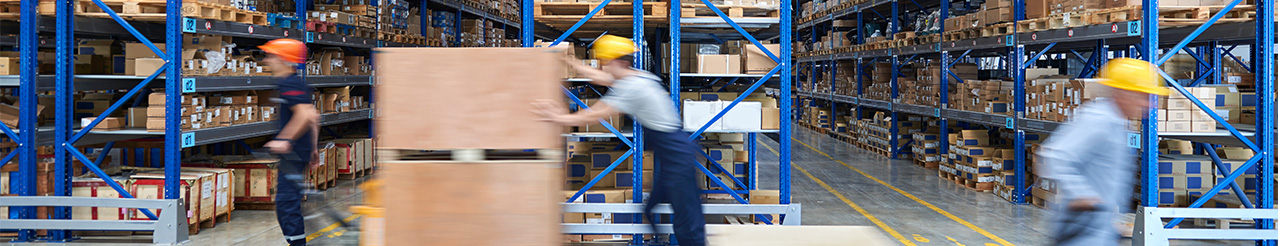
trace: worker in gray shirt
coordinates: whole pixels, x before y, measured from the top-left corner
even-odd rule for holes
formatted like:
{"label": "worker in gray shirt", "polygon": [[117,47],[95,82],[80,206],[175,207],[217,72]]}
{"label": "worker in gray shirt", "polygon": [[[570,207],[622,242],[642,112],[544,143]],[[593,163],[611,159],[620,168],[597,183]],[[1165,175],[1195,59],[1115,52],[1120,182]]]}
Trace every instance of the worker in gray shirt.
{"label": "worker in gray shirt", "polygon": [[1129,210],[1133,192],[1136,163],[1134,151],[1127,143],[1129,120],[1144,118],[1148,115],[1150,94],[1167,95],[1169,91],[1162,85],[1155,66],[1145,61],[1128,58],[1119,58],[1109,61],[1100,72],[1100,84],[1110,87],[1110,97],[1091,101],[1082,105],[1070,121],[1057,128],[1040,150],[1037,168],[1041,176],[1057,183],[1057,202],[1050,208],[1054,212],[1049,221],[1053,233],[1052,242],[1056,245],[1101,246],[1116,245],[1121,237],[1113,223],[1120,213]]}
{"label": "worker in gray shirt", "polygon": [[631,115],[643,128],[644,147],[653,151],[658,171],[654,176],[654,187],[645,207],[645,218],[654,219],[648,212],[658,203],[670,203],[674,211],[673,226],[677,243],[683,246],[705,246],[705,219],[702,210],[700,188],[697,184],[699,171],[696,167],[696,155],[699,147],[689,139],[690,134],[680,130],[681,123],[669,93],[660,84],[660,80],[655,74],[632,68],[633,54],[638,51],[632,40],[614,35],[606,35],[597,39],[592,47],[595,58],[600,60],[601,68],[597,69],[587,66],[572,58],[566,57],[565,62],[573,67],[593,84],[610,87],[609,92],[589,109],[571,114],[554,102],[535,102],[535,112],[549,121],[568,126],[591,124],[604,117],[625,113]]}

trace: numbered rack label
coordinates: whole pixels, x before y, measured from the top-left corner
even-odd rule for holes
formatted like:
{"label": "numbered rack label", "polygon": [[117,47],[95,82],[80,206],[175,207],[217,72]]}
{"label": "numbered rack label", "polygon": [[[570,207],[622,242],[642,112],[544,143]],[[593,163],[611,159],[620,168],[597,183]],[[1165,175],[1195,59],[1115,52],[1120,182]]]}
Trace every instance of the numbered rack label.
{"label": "numbered rack label", "polygon": [[193,147],[195,144],[195,134],[193,133],[182,133],[181,138],[181,147],[184,148]]}
{"label": "numbered rack label", "polygon": [[192,33],[196,32],[196,26],[197,22],[195,19],[191,18],[183,18],[183,22],[182,31],[188,33]]}
{"label": "numbered rack label", "polygon": [[1137,133],[1129,133],[1128,137],[1128,141],[1127,141],[1130,148],[1140,148],[1141,146],[1141,138],[1142,140],[1141,134]]}
{"label": "numbered rack label", "polygon": [[1005,120],[1005,127],[1009,129],[1014,129],[1015,125],[1014,120],[1015,119],[1006,117]]}
{"label": "numbered rack label", "polygon": [[194,93],[196,89],[195,83],[196,83],[194,78],[183,78],[182,81],[182,91],[185,93]]}

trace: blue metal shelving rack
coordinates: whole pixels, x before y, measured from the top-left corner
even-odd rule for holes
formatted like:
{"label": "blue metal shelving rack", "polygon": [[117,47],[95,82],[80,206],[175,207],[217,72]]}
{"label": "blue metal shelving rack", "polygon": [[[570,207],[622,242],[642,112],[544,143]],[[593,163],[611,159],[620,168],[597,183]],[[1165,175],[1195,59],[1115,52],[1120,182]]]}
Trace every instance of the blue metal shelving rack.
{"label": "blue metal shelving rack", "polygon": [[[57,12],[54,18],[37,15],[37,0],[22,0],[20,4],[19,38],[15,40],[0,39],[0,45],[17,46],[23,61],[37,61],[37,47],[56,48],[56,74],[51,76],[37,74],[38,62],[22,62],[20,76],[0,76],[0,86],[18,86],[21,109],[19,129],[15,132],[7,126],[0,126],[0,131],[20,145],[0,161],[5,164],[17,156],[19,169],[12,181],[13,190],[20,196],[36,196],[36,145],[55,145],[55,196],[70,196],[72,174],[69,168],[73,159],[85,163],[100,163],[104,159],[89,160],[76,144],[106,143],[103,153],[109,151],[117,140],[144,138],[164,138],[163,165],[165,172],[165,199],[178,199],[180,164],[183,149],[199,145],[222,144],[247,138],[275,134],[275,122],[263,122],[194,130],[179,130],[180,96],[184,93],[273,89],[275,79],[268,76],[209,76],[185,77],[181,75],[181,53],[184,33],[209,34],[261,40],[284,38],[300,39],[314,47],[322,46],[367,49],[378,47],[411,47],[416,45],[375,40],[336,34],[307,32],[302,27],[310,1],[296,1],[297,17],[292,25],[258,25],[184,17],[181,13],[182,0],[168,0],[164,23],[125,21],[99,0],[91,2],[109,12],[110,19],[75,16],[70,7],[76,0],[56,0]],[[72,96],[76,91],[129,89],[124,99],[112,104],[104,115],[120,109],[128,99],[144,94],[152,88],[166,91],[166,132],[151,133],[144,130],[96,131],[73,130],[77,121],[71,112]],[[105,75],[74,75],[73,61],[74,38],[76,34],[86,34],[131,37],[144,43],[167,63],[159,69],[146,77]],[[419,0],[420,6],[456,10],[467,17],[492,20],[512,29],[521,28],[515,21],[488,15],[482,10],[469,7],[452,0]],[[36,91],[53,91],[56,95],[56,125],[52,127],[36,127]],[[315,87],[370,86],[373,82],[372,76],[308,76],[307,81]],[[321,125],[328,125],[367,120],[373,117],[372,108],[321,115]],[[67,229],[52,229],[46,238],[37,238],[33,228],[19,228],[16,242],[27,242],[37,240],[60,242],[75,240]],[[37,219],[35,207],[14,207],[6,217],[13,219]],[[70,207],[57,207],[50,213],[53,220],[70,219]],[[84,165],[99,177],[110,178],[96,165]],[[152,45],[149,39],[164,39],[166,52]],[[50,41],[39,37],[41,32],[57,34],[51,44],[42,44]],[[91,129],[106,117],[98,116],[86,129]],[[109,183],[124,196],[129,197],[129,193],[113,183]],[[156,79],[164,79],[164,86],[153,86],[150,82]],[[143,210],[151,220],[157,219],[153,213]],[[57,23],[55,28],[37,23]]]}
{"label": "blue metal shelving rack", "polygon": [[[781,122],[789,122],[790,112],[791,53],[789,43],[791,39],[791,0],[782,0],[780,12],[782,17],[776,23],[781,31],[781,54],[768,54],[780,64],[766,75],[680,74],[678,57],[681,32],[681,4],[670,3],[670,28],[667,34],[671,39],[671,72],[668,77],[672,100],[676,107],[680,106],[680,80],[686,77],[710,77],[715,78],[760,77],[750,88],[730,104],[730,109],[772,78],[781,77]],[[751,214],[785,214],[781,224],[796,225],[800,223],[799,204],[790,204],[790,124],[782,124],[781,130],[777,132],[780,137],[780,198],[782,205],[749,205],[743,195],[757,188],[755,151],[757,134],[769,131],[746,133],[746,148],[750,152],[748,186],[735,178],[734,183],[740,187],[750,187],[745,190],[734,190],[715,176],[711,170],[702,165],[697,165],[702,173],[711,178],[722,190],[709,190],[704,193],[727,193],[742,205],[733,206],[723,205],[706,205],[706,214],[738,214],[745,211]],[[611,173],[625,159],[633,156],[633,173],[642,173],[643,167],[642,153],[643,149],[643,130],[637,122],[631,134],[625,134],[601,120],[612,135],[590,137],[616,137],[631,149],[606,168],[604,172],[587,183],[584,188],[576,192],[568,201],[576,200],[595,184]],[[634,234],[632,244],[654,243],[644,241],[639,236],[649,230],[648,225],[637,224],[591,225],[565,224],[565,232],[572,234]],[[643,69],[650,67],[649,48],[645,39],[643,2],[633,1],[632,37],[641,51],[636,55],[635,67]],[[630,203],[619,206],[566,203],[566,212],[636,212],[644,197],[642,190],[634,189]],[[751,33],[747,32],[737,23],[744,20],[730,18],[708,1],[702,1],[721,17],[716,20],[706,20],[714,18],[695,18],[700,23],[719,23],[735,29],[753,44],[765,50]],[[523,40],[526,47],[533,47],[533,0],[523,0]],[[567,39],[611,0],[604,0],[549,45],[554,46]],[[565,94],[577,105],[589,110],[573,91],[565,89]],[[691,136],[695,141],[707,128],[709,124],[694,132]],[[642,175],[633,175],[632,184],[642,184]],[[727,170],[717,162],[714,166],[720,173]],[[718,113],[710,122],[716,122],[727,110]],[[669,226],[659,226],[661,232],[671,232]],[[589,136],[569,134],[570,137],[587,137]],[[639,215],[634,215],[633,221],[640,221]],[[767,211],[781,211],[781,213],[771,213]],[[708,153],[701,152],[705,158]]]}
{"label": "blue metal shelving rack", "polygon": [[[1214,113],[1213,109],[1196,100],[1197,109],[1206,111],[1227,129],[1207,134],[1159,133],[1151,121],[1143,121],[1143,132],[1130,135],[1132,147],[1140,148],[1142,173],[1139,214],[1146,212],[1146,233],[1135,233],[1135,242],[1157,245],[1167,244],[1167,239],[1192,239],[1215,238],[1250,240],[1260,239],[1257,245],[1275,245],[1275,189],[1272,175],[1275,171],[1275,74],[1275,49],[1275,1],[1257,1],[1255,21],[1217,23],[1227,11],[1222,11],[1203,24],[1192,27],[1161,27],[1156,21],[1134,21],[1030,32],[1018,31],[1010,35],[941,42],[878,50],[870,50],[801,57],[796,61],[808,64],[809,75],[799,94],[831,102],[850,104],[860,112],[862,108],[873,108],[897,113],[939,117],[940,126],[951,120],[1011,129],[1015,132],[1014,145],[1017,153],[1015,187],[1026,187],[1012,193],[1013,203],[1024,204],[1031,187],[1025,183],[1026,155],[1025,132],[1051,133],[1059,123],[1025,118],[1025,70],[1043,57],[1076,60],[1085,66],[1076,77],[1084,78],[1093,77],[1107,58],[1125,56],[1138,58],[1162,64],[1180,51],[1190,54],[1198,61],[1197,78],[1189,83],[1178,82],[1163,74],[1170,86],[1185,94],[1184,86],[1219,83],[1224,62],[1240,62],[1229,51],[1239,45],[1250,45],[1253,65],[1239,64],[1255,72],[1257,122],[1253,124],[1228,124]],[[1254,164],[1259,166],[1255,197],[1246,197],[1234,182],[1218,183],[1207,194],[1214,194],[1230,186],[1251,209],[1198,209],[1211,195],[1195,201],[1190,208],[1156,208],[1158,138],[1184,139],[1207,144],[1248,147],[1258,153],[1236,172],[1222,173],[1224,182],[1233,180]],[[1008,70],[1015,83],[1014,117],[949,109],[947,97],[948,80],[960,78],[949,70],[960,60],[974,61],[979,57],[996,57]],[[862,98],[862,83],[866,70],[863,61],[890,60],[895,78],[900,68],[900,56],[931,58],[941,61],[940,107],[928,107],[898,103],[896,81],[892,89],[893,101],[884,101]],[[819,30],[830,28],[831,20],[855,17],[858,27],[855,43],[860,43],[870,31],[862,30],[867,12],[879,17],[872,20],[891,23],[891,29],[898,29],[899,0],[880,0],[859,3],[850,8],[833,11],[798,25],[797,33],[811,35],[803,39],[813,43]],[[856,60],[858,72],[856,95],[838,95],[816,92],[815,84],[825,69],[832,69],[836,60]],[[1258,231],[1241,232],[1170,230],[1183,217],[1212,218],[1216,215],[1255,219]],[[955,3],[946,1],[921,3],[909,0],[914,10],[940,8],[944,20]],[[1159,20],[1157,0],[1145,0],[1141,20]],[[1026,19],[1023,0],[1014,0],[1013,5],[1016,20]],[[944,153],[949,149],[944,126],[939,151]],[[1159,218],[1178,218],[1173,223],[1163,224]],[[1087,58],[1076,50],[1093,50]],[[1232,1],[1226,8],[1231,9],[1241,1]],[[1218,167],[1225,167],[1220,160],[1214,159]],[[1144,218],[1139,215],[1139,229]],[[1223,54],[1232,59],[1223,61]],[[893,13],[882,14],[887,9]]]}

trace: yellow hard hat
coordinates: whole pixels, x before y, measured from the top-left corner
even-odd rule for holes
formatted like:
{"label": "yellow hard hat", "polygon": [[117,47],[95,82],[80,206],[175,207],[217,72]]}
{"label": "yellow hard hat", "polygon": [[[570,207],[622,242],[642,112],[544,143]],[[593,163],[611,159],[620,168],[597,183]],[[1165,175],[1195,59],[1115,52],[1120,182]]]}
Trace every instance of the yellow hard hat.
{"label": "yellow hard hat", "polygon": [[1156,66],[1146,61],[1130,58],[1118,58],[1110,60],[1106,63],[1099,73],[1100,83],[1107,86],[1119,89],[1158,95],[1164,96],[1168,95],[1169,91],[1163,84],[1163,81],[1158,74]]}
{"label": "yellow hard hat", "polygon": [[601,60],[602,62],[616,59],[623,56],[632,54],[639,51],[631,39],[613,35],[605,35],[598,38],[594,43],[592,49],[595,59]]}

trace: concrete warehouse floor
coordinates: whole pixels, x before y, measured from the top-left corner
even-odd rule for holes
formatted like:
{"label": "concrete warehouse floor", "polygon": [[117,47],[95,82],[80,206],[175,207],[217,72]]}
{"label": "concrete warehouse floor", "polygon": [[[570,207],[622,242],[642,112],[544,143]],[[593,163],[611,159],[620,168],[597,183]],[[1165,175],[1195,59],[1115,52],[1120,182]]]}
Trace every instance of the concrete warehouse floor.
{"label": "concrete warehouse floor", "polygon": [[[1043,220],[1048,215],[1048,211],[1029,205],[1013,205],[987,192],[974,192],[937,177],[936,170],[926,169],[904,160],[889,160],[840,141],[801,128],[795,130],[793,145],[792,202],[804,204],[804,225],[861,225],[879,227],[888,237],[905,245],[1043,245],[1047,235]],[[202,230],[187,245],[285,245],[272,211],[235,210],[231,222]],[[338,186],[327,191],[329,201],[311,200],[306,202],[306,212],[325,206],[341,210],[362,200],[362,192],[355,186],[367,178],[340,181]],[[307,218],[307,229],[311,245],[341,245],[340,239],[351,235],[327,217],[314,213]],[[761,164],[759,174],[761,189],[778,189],[778,142],[762,136],[757,156]],[[88,237],[68,244],[79,245],[144,245],[151,241],[149,236],[125,237]],[[1253,245],[1245,241],[1173,241],[1172,245]],[[10,245],[49,245],[36,243]]]}

